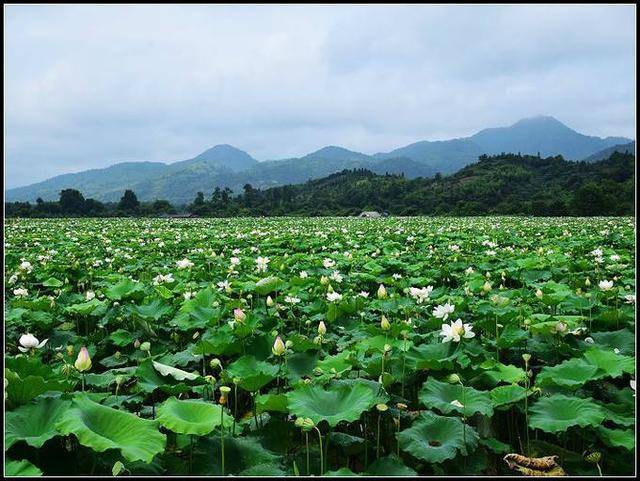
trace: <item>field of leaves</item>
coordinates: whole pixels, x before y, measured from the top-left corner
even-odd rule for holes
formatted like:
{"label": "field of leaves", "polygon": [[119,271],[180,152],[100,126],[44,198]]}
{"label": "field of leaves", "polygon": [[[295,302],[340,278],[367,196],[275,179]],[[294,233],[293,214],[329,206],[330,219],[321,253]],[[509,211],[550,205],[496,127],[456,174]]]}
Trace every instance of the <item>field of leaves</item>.
{"label": "field of leaves", "polygon": [[196,475],[425,475],[566,473],[570,475],[633,474],[635,469],[635,220],[630,218],[494,218],[278,219],[212,219],[178,220],[112,219],[9,220],[5,228],[5,474]]}

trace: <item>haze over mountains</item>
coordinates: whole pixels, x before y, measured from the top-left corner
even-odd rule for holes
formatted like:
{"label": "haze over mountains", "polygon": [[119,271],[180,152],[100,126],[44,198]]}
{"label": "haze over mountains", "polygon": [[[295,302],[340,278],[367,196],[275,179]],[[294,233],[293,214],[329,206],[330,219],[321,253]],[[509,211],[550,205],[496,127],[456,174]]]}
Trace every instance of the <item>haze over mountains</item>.
{"label": "haze over mountains", "polygon": [[216,186],[229,187],[238,193],[247,182],[257,188],[300,183],[347,169],[366,168],[376,173],[402,174],[410,178],[451,174],[476,161],[481,154],[517,153],[547,156],[561,155],[568,160],[585,160],[591,162],[605,157],[614,150],[635,150],[635,143],[631,146],[632,140],[622,137],[597,137],[580,134],[552,117],[540,116],[521,120],[508,127],[487,128],[469,137],[440,141],[421,141],[384,153],[369,155],[336,146],[327,146],[303,157],[259,162],[247,153],[229,145],[217,145],[191,159],[167,164],[160,162],[123,162],[106,168],[61,175],[32,185],[6,190],[5,201],[34,201],[39,197],[45,200],[56,200],[61,189],[73,188],[81,191],[84,195],[102,201],[118,201],[125,189],[133,189],[140,200],[166,199],[177,204],[191,202],[199,190],[209,196]]}

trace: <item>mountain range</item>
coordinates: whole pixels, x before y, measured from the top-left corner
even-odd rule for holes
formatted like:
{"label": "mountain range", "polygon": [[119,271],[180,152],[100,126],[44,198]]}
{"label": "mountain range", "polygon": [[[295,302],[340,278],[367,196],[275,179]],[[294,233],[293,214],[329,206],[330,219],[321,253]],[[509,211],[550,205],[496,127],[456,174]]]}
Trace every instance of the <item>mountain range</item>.
{"label": "mountain range", "polygon": [[196,192],[201,191],[208,195],[218,186],[231,188],[235,192],[240,192],[246,183],[261,189],[280,185],[301,183],[347,169],[366,169],[379,174],[402,174],[407,178],[432,177],[437,173],[444,175],[451,174],[474,162],[483,154],[518,153],[545,156],[560,155],[569,160],[584,160],[591,162],[607,157],[609,150],[635,150],[635,143],[624,137],[599,137],[583,135],[568,127],[553,117],[540,116],[520,120],[509,127],[487,128],[469,137],[438,141],[421,141],[387,152],[370,155],[335,146],[327,146],[302,157],[259,162],[247,153],[230,145],[217,145],[190,159],[173,163],[151,162],[123,162],[105,168],[60,175],[38,183],[5,191],[5,201],[57,200],[61,189],[73,188],[81,191],[86,197],[104,201],[118,201],[125,189],[133,189],[140,200],[166,199],[176,204],[192,202]]}

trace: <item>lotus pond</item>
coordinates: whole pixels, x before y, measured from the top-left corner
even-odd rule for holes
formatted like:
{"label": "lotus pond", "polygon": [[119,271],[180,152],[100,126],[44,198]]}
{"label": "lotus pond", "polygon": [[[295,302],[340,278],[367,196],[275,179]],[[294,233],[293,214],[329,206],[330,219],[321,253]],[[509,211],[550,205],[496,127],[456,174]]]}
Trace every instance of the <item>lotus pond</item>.
{"label": "lotus pond", "polygon": [[493,218],[99,219],[9,220],[5,227],[5,472],[9,475],[392,475],[635,474],[635,220],[630,218]]}

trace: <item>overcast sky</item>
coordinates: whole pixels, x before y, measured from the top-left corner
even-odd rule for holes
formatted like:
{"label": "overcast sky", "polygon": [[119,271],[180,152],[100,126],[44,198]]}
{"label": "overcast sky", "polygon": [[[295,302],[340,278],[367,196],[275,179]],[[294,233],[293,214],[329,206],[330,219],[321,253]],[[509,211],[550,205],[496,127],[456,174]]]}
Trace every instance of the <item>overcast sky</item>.
{"label": "overcast sky", "polygon": [[248,6],[109,6],[5,6],[5,187],[30,184],[58,174],[108,166],[118,161],[147,160],[170,162],[187,159],[216,144],[228,143],[245,150],[259,160],[298,156],[331,144],[369,153],[388,150],[419,140],[437,140],[470,135],[485,127],[509,125],[524,117],[540,114],[552,115],[582,133],[601,136],[620,135],[635,138],[635,6]]}

